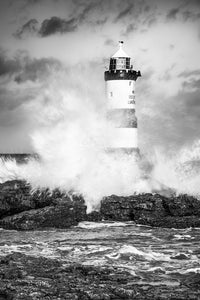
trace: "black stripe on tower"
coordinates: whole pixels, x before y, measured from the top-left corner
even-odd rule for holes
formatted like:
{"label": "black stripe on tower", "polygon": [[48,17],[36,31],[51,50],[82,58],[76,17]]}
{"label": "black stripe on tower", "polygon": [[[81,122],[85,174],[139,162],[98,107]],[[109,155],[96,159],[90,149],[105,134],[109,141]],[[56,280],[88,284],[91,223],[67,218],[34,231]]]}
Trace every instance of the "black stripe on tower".
{"label": "black stripe on tower", "polygon": [[114,80],[132,80],[136,81],[138,77],[142,76],[141,75],[140,71],[130,70],[108,70],[110,71],[105,71],[104,76],[105,81]]}
{"label": "black stripe on tower", "polygon": [[107,112],[107,117],[109,121],[111,121],[116,128],[137,128],[137,119],[135,113],[135,109],[112,109]]}

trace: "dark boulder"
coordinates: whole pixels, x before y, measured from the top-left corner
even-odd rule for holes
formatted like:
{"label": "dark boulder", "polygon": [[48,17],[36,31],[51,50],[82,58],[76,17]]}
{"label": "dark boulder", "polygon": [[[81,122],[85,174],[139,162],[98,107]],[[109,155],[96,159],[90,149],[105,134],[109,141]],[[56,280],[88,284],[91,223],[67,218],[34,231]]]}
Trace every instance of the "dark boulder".
{"label": "dark boulder", "polygon": [[151,218],[153,217],[145,218],[140,218],[136,223],[143,225],[146,225],[154,227],[173,228],[181,229],[186,228],[193,227],[200,227],[200,216],[191,216],[179,217],[165,216],[167,217],[159,218]]}
{"label": "dark boulder", "polygon": [[191,196],[187,195],[183,194],[185,195],[180,195],[176,197],[167,198],[163,198],[163,205],[168,214],[172,216],[179,216],[177,217],[189,216],[193,215],[194,216],[200,216],[200,200],[198,200],[195,198]]}
{"label": "dark boulder", "polygon": [[162,204],[163,196],[156,194],[155,195],[149,194],[142,194],[138,195],[123,197],[113,195],[109,197],[104,198],[101,203],[101,207],[100,211],[104,218],[104,219],[109,220],[132,221],[137,221],[141,219],[152,218],[156,217],[157,218],[161,218],[167,215],[167,213]]}
{"label": "dark boulder", "polygon": [[54,206],[48,206],[43,208],[37,209],[28,210],[15,215],[6,217],[0,220],[0,226],[6,229],[27,230],[31,230],[45,228],[68,228],[71,226],[76,225],[81,221],[86,220],[86,207],[83,203],[76,201],[71,200],[65,197],[60,202],[60,203]]}
{"label": "dark boulder", "polygon": [[179,228],[196,227],[200,227],[200,201],[193,197],[185,195],[181,195],[177,197],[168,198],[157,194],[142,194],[138,195],[123,197],[113,195],[109,197],[105,197],[102,201],[100,211],[102,219],[116,221],[133,221],[139,224],[157,227]]}
{"label": "dark boulder", "polygon": [[54,204],[65,196],[67,194],[62,192],[57,189],[51,191],[47,188],[32,190],[31,186],[27,182],[19,180],[11,180],[13,181],[8,181],[4,183],[0,184],[0,218],[6,216],[16,214],[25,211],[37,208],[41,208],[52,205],[56,205]]}
{"label": "dark boulder", "polygon": [[143,194],[127,196],[121,196],[113,195],[102,198],[99,212],[92,212],[86,216],[86,209],[85,202],[82,196],[73,194],[69,195],[57,189],[51,191],[48,189],[42,189],[32,190],[30,185],[24,181],[14,180],[0,184],[0,227],[25,230],[48,227],[66,228],[71,225],[75,225],[80,221],[92,221],[97,222],[102,220],[119,221],[133,221],[138,224],[160,227],[178,228],[195,227],[200,227],[200,201],[192,196],[184,195],[167,197],[159,194]]}
{"label": "dark boulder", "polygon": [[0,184],[0,217],[11,215],[19,212],[35,208],[35,204],[33,199],[31,195],[31,188],[29,184],[28,184],[24,181],[16,180],[12,180],[14,181],[8,181],[4,183]]}

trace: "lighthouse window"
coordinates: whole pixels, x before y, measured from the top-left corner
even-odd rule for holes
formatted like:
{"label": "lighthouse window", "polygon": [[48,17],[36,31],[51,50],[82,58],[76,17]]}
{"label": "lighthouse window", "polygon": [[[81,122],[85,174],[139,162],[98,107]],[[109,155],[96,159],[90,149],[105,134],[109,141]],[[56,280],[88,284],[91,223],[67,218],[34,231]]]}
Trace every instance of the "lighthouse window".
{"label": "lighthouse window", "polygon": [[131,81],[129,81],[129,86],[131,86]]}
{"label": "lighthouse window", "polygon": [[111,58],[110,61],[110,70],[115,70],[116,68],[116,59]]}
{"label": "lighthouse window", "polygon": [[116,69],[120,70],[121,69],[126,69],[126,60],[123,58],[120,59],[119,57],[116,62]]}
{"label": "lighthouse window", "polygon": [[130,58],[126,58],[126,69],[130,69]]}
{"label": "lighthouse window", "polygon": [[113,95],[113,92],[110,92],[110,97],[114,96]]}

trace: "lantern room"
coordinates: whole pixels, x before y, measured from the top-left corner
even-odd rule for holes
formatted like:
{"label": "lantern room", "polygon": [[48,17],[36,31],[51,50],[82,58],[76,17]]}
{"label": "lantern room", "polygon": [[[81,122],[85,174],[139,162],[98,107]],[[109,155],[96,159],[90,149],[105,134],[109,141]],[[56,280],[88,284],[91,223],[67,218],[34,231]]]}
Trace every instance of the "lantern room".
{"label": "lantern room", "polygon": [[131,69],[130,60],[130,56],[127,55],[122,48],[123,44],[123,41],[119,41],[119,49],[110,59],[110,63],[109,70],[124,70]]}

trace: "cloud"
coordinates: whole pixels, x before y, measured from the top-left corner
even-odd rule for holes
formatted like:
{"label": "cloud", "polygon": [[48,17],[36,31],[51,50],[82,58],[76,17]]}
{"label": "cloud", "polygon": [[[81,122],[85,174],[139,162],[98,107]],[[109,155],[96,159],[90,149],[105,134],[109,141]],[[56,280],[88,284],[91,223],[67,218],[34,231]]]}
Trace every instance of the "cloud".
{"label": "cloud", "polygon": [[72,32],[76,30],[78,26],[75,18],[72,18],[68,20],[63,19],[54,16],[49,19],[45,19],[42,23],[39,33],[42,37],[44,37],[57,33],[57,32],[60,33]]}
{"label": "cloud", "polygon": [[200,70],[194,70],[190,71],[186,70],[182,72],[179,74],[179,77],[187,77],[185,78],[192,76],[199,75],[200,77]]}
{"label": "cloud", "polygon": [[[200,89],[200,79],[191,79],[188,81],[184,81],[183,83],[183,87],[187,88],[188,89]],[[199,100],[200,102],[200,98],[199,96]]]}
{"label": "cloud", "polygon": [[[0,79],[4,76],[8,76],[13,78],[7,79],[11,81],[13,80],[18,83],[20,83],[24,82],[28,80],[32,81],[36,81],[37,79],[41,80],[47,76],[48,75],[49,75],[53,68],[55,71],[59,69],[62,69],[62,65],[60,61],[54,58],[40,58],[42,59],[31,58],[25,53],[26,54],[21,53],[15,56],[15,58],[8,58],[5,51],[1,50],[0,53]],[[1,82],[0,80],[0,84],[1,86]]]}
{"label": "cloud", "polygon": [[128,5],[128,7],[123,10],[116,16],[115,21],[116,22],[122,19],[123,18],[125,18],[128,14],[129,16],[134,6],[134,4],[132,3]]}
{"label": "cloud", "polygon": [[14,73],[19,70],[20,66],[20,64],[18,60],[16,59],[10,59],[6,58],[6,55],[4,51],[2,50],[0,50],[0,76],[8,75],[12,75]]}
{"label": "cloud", "polygon": [[14,36],[19,39],[21,39],[27,36],[35,34],[38,32],[38,21],[36,19],[32,19],[27,22],[19,29],[14,33]]}
{"label": "cloud", "polygon": [[39,28],[38,22],[36,19],[32,19],[27,22],[19,29],[13,34],[17,39],[22,39],[30,36],[37,35],[41,37],[45,37],[58,33],[65,33],[72,32],[76,30],[78,26],[78,22],[77,19],[73,18],[67,20],[54,16],[49,19],[44,20]]}
{"label": "cloud", "polygon": [[199,90],[195,92],[187,92],[183,91],[172,97],[162,97],[162,99],[156,98],[154,99],[155,103],[152,104],[152,107],[147,104],[144,111],[140,111],[139,116],[139,131],[142,132],[142,136],[141,143],[144,150],[146,145],[152,145],[152,147],[158,146],[164,148],[166,153],[172,151],[176,150],[184,145],[189,145],[195,141],[200,135],[199,119],[200,113],[200,107]]}
{"label": "cloud", "polygon": [[[197,6],[199,2],[186,1],[181,5],[179,0],[170,1],[148,0],[135,1],[129,0],[106,0],[98,1],[94,0],[58,1],[45,0],[34,6],[27,4],[27,11],[20,9],[13,19],[8,19],[10,26],[2,35],[2,42],[13,54],[18,49],[25,49],[36,59],[20,59],[0,57],[0,77],[8,77],[10,81],[1,92],[4,97],[4,106],[16,100],[11,92],[15,90],[17,99],[23,99],[22,103],[29,102],[37,88],[37,84],[43,84],[47,80],[52,68],[62,68],[47,57],[53,57],[64,61],[73,68],[74,80],[70,80],[70,86],[74,85],[74,90],[80,90],[74,70],[84,62],[86,70],[91,71],[88,63],[95,63],[92,70],[92,84],[91,80],[91,72],[87,84],[95,88],[94,103],[100,93],[95,90],[101,86],[104,92],[103,68],[111,54],[115,52],[118,40],[124,38],[125,43],[124,47],[133,59],[133,65],[136,70],[141,69],[142,73],[142,78],[136,82],[137,95],[139,134],[141,140],[146,141],[146,135],[153,140],[148,145],[162,144],[166,146],[177,142],[183,143],[189,139],[189,135],[184,135],[184,131],[188,123],[183,118],[193,119],[195,126],[199,126],[196,121],[199,117],[193,118],[193,110],[188,110],[193,107],[193,102],[198,103],[199,99],[195,93],[198,88],[200,75],[198,55],[200,47],[198,36],[199,31],[198,18],[200,12]],[[8,35],[16,30],[18,22],[25,25],[17,32],[21,41],[9,40]],[[31,20],[39,21],[36,31],[32,30]],[[78,76],[86,80],[81,69]],[[2,89],[5,82],[0,80]],[[23,39],[30,35],[28,41]],[[32,111],[28,117],[32,119]],[[174,69],[169,68],[175,63]],[[67,79],[65,85],[69,88]],[[188,115],[183,114],[187,109]],[[38,93],[42,91],[38,88]],[[30,23],[26,21],[30,19]]]}
{"label": "cloud", "polygon": [[[34,105],[44,107],[46,106],[49,100],[48,87],[50,84],[50,78],[54,77],[57,69],[66,73],[65,67],[57,60],[53,58],[42,58],[40,59],[32,58],[23,53],[16,55],[14,59],[7,57],[6,52],[2,50],[0,54],[0,139],[4,141],[0,147],[0,151],[6,152],[19,151],[31,151],[30,134],[38,125],[36,119],[38,112],[34,107]],[[27,108],[31,105],[31,109]]]}
{"label": "cloud", "polygon": [[167,19],[170,20],[175,20],[177,15],[179,11],[179,8],[174,8],[172,9],[171,9],[167,15]]}
{"label": "cloud", "polygon": [[[0,56],[0,108],[1,114],[5,112],[17,109],[21,104],[26,103],[32,100],[40,92],[40,88],[43,84],[47,82],[47,78],[51,75],[52,72],[56,72],[56,70],[63,70],[62,64],[58,60],[51,58],[34,59],[27,56],[18,56],[14,59],[10,59],[6,57],[5,53],[2,52]],[[1,126],[3,121],[1,119]]]}
{"label": "cloud", "polygon": [[114,46],[112,47],[116,46],[116,42],[112,39],[108,38],[110,39],[108,39],[103,43],[107,46]]}
{"label": "cloud", "polygon": [[14,80],[19,84],[24,82],[28,80],[32,81],[41,80],[45,78],[51,73],[52,69],[52,67],[55,71],[62,68],[61,64],[58,60],[51,58],[31,59],[27,57],[26,62],[23,68],[19,74],[17,74]]}
{"label": "cloud", "polygon": [[137,30],[139,28],[136,26],[137,25],[132,23],[128,25],[124,33],[124,35],[128,35],[128,34],[133,32]]}
{"label": "cloud", "polygon": [[79,21],[87,20],[85,19],[87,18],[89,13],[99,5],[97,1],[96,3],[90,3],[85,6],[82,11],[79,15],[78,17]]}

